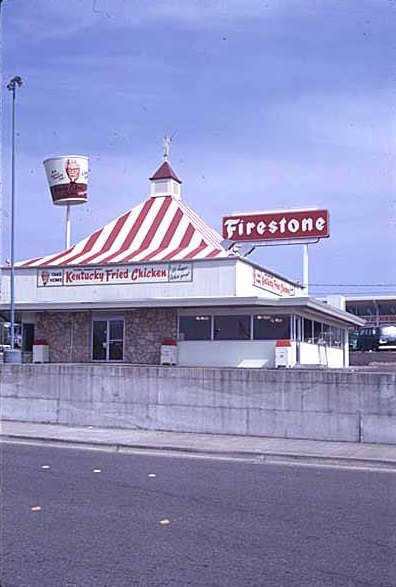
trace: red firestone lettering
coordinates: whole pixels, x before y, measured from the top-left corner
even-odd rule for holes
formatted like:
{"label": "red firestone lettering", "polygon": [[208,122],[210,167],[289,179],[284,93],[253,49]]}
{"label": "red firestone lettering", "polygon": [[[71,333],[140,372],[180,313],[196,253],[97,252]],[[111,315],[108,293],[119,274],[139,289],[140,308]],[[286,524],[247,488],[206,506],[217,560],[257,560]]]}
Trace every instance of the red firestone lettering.
{"label": "red firestone lettering", "polygon": [[[229,239],[237,238],[237,240],[249,237],[263,237],[266,233],[271,234],[282,234],[286,239],[289,233],[292,239],[292,235],[301,236],[309,235],[311,233],[325,233],[327,226],[327,220],[326,216],[312,217],[310,212],[296,212],[296,217],[289,212],[284,212],[285,215],[281,217],[280,214],[275,218],[271,218],[270,213],[264,214],[261,219],[259,215],[255,215],[254,220],[250,217],[246,218],[240,217],[224,218],[223,232],[224,236]],[[301,215],[306,213],[306,216]]]}

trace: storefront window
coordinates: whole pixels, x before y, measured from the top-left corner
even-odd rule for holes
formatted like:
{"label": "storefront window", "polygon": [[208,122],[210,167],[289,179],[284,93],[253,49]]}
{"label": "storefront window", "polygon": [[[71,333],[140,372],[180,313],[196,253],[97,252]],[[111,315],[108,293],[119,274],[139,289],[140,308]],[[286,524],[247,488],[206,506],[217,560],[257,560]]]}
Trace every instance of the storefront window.
{"label": "storefront window", "polygon": [[324,326],[320,323],[321,322],[313,321],[313,342],[314,344],[323,343],[323,335],[322,326]]}
{"label": "storefront window", "polygon": [[113,320],[109,322],[109,339],[108,343],[109,347],[109,360],[123,360],[123,350],[124,328],[124,322],[120,320]]}
{"label": "storefront window", "polygon": [[211,340],[211,316],[201,315],[203,316],[179,316],[179,340]]}
{"label": "storefront window", "polygon": [[250,316],[246,315],[223,315],[223,316],[214,316],[214,340],[250,340]]}
{"label": "storefront window", "polygon": [[342,329],[331,325],[309,320],[304,318],[304,341],[310,343],[327,345],[333,347],[340,348],[343,346],[344,334]]}
{"label": "storefront window", "polygon": [[313,324],[312,320],[311,320],[304,318],[304,341],[309,343],[313,343]]}
{"label": "storefront window", "polygon": [[107,321],[103,321],[95,320],[93,326],[93,360],[106,360],[106,350],[107,328]]}
{"label": "storefront window", "polygon": [[255,315],[179,315],[179,341],[208,340],[224,341],[229,340],[302,340],[311,344],[321,344],[337,348],[342,348],[344,343],[344,332],[342,328],[316,321],[296,315],[284,314],[259,314]]}
{"label": "storefront window", "polygon": [[329,346],[339,348],[343,347],[343,331],[339,328],[332,326],[324,324],[323,327],[323,336],[325,343]]}
{"label": "storefront window", "polygon": [[22,330],[22,350],[31,352],[33,348],[34,338],[34,324],[27,323],[23,323]]}
{"label": "storefront window", "polygon": [[344,331],[340,328],[335,327],[331,327],[331,346],[338,348],[342,348],[344,344]]}
{"label": "storefront window", "polygon": [[291,335],[292,340],[300,341],[303,340],[303,319],[301,316],[296,315],[292,316],[292,318],[293,323],[294,321],[294,326],[292,330],[292,337]]}
{"label": "storefront window", "polygon": [[253,317],[254,331],[253,339],[257,340],[267,340],[290,339],[290,315],[258,315]]}
{"label": "storefront window", "polygon": [[330,346],[330,343],[332,338],[331,329],[330,325],[325,324],[321,324],[321,332],[319,338],[319,342]]}

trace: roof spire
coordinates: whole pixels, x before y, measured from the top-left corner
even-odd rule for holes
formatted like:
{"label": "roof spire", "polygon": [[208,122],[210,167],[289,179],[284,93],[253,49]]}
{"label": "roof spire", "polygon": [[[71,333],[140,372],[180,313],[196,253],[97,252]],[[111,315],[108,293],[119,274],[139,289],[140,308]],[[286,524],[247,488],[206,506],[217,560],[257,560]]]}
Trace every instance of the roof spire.
{"label": "roof spire", "polygon": [[169,155],[172,139],[169,135],[165,135],[163,139],[162,145],[163,147],[163,156],[165,161],[168,161],[169,157]]}

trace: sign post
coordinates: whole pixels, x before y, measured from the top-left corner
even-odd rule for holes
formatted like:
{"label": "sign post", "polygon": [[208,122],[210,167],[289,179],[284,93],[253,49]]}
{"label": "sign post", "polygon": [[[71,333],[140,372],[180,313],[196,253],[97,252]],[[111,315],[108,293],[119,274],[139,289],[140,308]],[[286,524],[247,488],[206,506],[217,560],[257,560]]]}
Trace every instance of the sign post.
{"label": "sign post", "polygon": [[308,296],[309,294],[309,256],[308,245],[306,242],[303,246],[303,290],[305,295]]}
{"label": "sign post", "polygon": [[66,231],[65,235],[66,249],[70,249],[71,239],[71,222],[70,209],[70,205],[66,205]]}

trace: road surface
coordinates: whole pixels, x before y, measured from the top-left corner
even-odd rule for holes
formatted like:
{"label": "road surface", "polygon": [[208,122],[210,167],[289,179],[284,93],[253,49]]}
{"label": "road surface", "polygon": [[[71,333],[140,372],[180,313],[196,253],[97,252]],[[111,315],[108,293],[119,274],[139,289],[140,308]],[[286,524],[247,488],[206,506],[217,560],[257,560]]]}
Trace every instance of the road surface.
{"label": "road surface", "polygon": [[396,581],[396,474],[387,472],[274,465],[180,457],[121,454],[90,450],[2,444],[2,484],[1,587],[188,587],[395,587]]}

